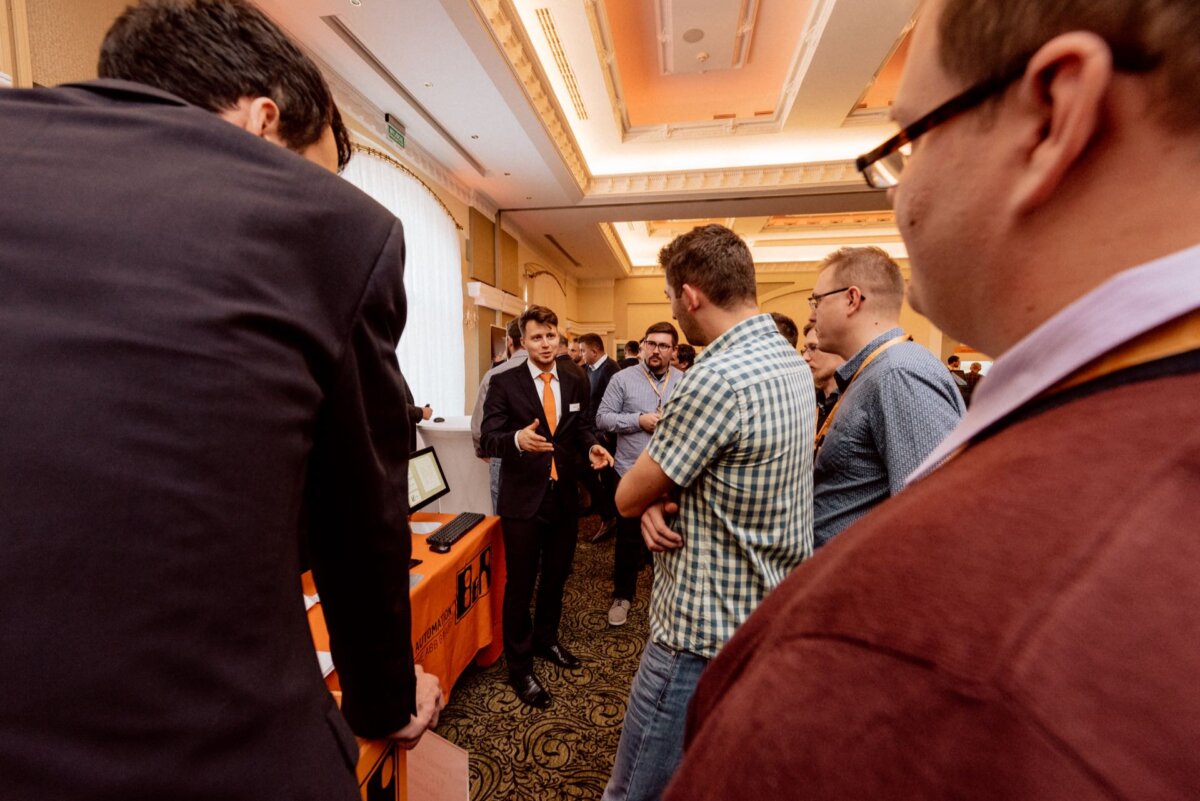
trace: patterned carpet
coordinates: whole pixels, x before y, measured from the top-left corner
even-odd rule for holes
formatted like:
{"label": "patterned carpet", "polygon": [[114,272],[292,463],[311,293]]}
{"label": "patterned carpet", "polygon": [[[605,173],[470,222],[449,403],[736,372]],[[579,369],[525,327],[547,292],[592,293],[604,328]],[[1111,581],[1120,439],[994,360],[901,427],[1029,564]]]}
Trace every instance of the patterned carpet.
{"label": "patterned carpet", "polygon": [[569,671],[538,659],[534,669],[555,700],[546,711],[523,706],[507,683],[507,668],[503,659],[486,669],[469,668],[457,683],[450,703],[442,714],[436,732],[470,752],[470,797],[472,801],[532,801],[536,799],[599,799],[610,775],[622,724],[629,688],[648,632],[647,609],[651,571],[646,568],[639,577],[638,594],[626,625],[616,629],[607,624],[607,611],[611,602],[611,576],[614,539],[593,545],[586,540],[600,524],[596,516],[582,519],[574,569],[566,588],[560,639],[583,662],[582,668]]}

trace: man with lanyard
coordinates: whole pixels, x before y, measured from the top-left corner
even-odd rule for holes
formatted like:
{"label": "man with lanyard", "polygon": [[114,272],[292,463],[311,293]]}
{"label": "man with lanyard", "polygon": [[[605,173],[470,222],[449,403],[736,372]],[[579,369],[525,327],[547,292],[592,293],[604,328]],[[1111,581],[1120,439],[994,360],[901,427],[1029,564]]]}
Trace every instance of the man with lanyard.
{"label": "man with lanyard", "polygon": [[[678,342],[678,333],[670,322],[658,322],[649,327],[642,342],[649,350],[644,364],[618,372],[611,380],[597,410],[596,425],[598,430],[617,435],[615,469],[619,476],[624,476],[647,446],[673,389],[684,373],[669,365]],[[611,626],[624,626],[635,593],[638,574],[648,559],[648,553],[641,536],[639,518],[618,517],[613,572],[613,601],[607,617]]]}
{"label": "man with lanyard", "polygon": [[1200,648],[1200,543],[1194,522],[1200,470],[1200,93],[1200,5],[1193,0],[1066,0],[1054,3],[932,0],[918,19],[893,114],[902,133],[858,161],[872,186],[888,189],[912,264],[912,305],[948,334],[997,357],[962,423],[920,466],[907,487],[789,576],[710,665],[689,709],[689,751],[667,801],[747,798],[1191,799],[1200,785]]}
{"label": "man with lanyard", "polygon": [[931,352],[911,340],[897,324],[905,292],[898,265],[878,248],[842,248],[824,259],[811,299],[811,321],[820,349],[847,360],[835,373],[841,396],[817,432],[814,483],[814,544],[817,549],[872,508],[901,489],[908,476],[956,425],[966,409],[950,375]]}

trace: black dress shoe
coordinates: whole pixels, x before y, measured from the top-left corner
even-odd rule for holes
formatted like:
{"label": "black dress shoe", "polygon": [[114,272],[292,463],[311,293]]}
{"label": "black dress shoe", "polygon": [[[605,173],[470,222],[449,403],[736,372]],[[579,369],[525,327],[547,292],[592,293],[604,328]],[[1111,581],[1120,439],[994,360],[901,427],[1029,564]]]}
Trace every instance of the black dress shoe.
{"label": "black dress shoe", "polygon": [[581,664],[580,660],[568,651],[565,647],[557,643],[552,645],[539,648],[535,650],[535,655],[554,663],[564,668],[571,669],[579,667]]}
{"label": "black dress shoe", "polygon": [[536,708],[543,709],[549,706],[551,702],[551,697],[547,690],[542,686],[534,674],[530,673],[510,675],[510,683],[519,699],[525,704]]}

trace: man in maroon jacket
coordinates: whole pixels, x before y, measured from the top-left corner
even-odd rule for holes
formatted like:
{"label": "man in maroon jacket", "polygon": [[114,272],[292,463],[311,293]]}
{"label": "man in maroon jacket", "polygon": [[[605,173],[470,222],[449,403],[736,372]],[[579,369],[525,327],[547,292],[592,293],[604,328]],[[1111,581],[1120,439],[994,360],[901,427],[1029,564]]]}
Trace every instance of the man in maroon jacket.
{"label": "man in maroon jacket", "polygon": [[1200,5],[1193,0],[932,0],[918,22],[893,115],[904,133],[858,161],[871,185],[888,189],[912,260],[912,304],[950,335],[998,357],[960,426],[910,479],[910,485],[793,572],[749,619],[708,668],[690,706],[686,755],[666,798],[949,798],[1002,799],[1194,798],[1200,779],[1200,538],[1196,537],[1195,494],[1200,484],[1200,226]]}

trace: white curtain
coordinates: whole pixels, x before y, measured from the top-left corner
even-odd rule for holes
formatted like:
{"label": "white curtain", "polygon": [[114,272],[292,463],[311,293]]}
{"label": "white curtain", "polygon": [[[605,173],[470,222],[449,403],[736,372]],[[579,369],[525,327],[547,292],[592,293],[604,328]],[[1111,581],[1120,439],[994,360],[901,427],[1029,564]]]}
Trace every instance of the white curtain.
{"label": "white curtain", "polygon": [[462,324],[462,288],[459,239],[455,223],[444,207],[419,180],[384,160],[357,150],[342,175],[399,217],[404,227],[406,254],[404,282],[407,296],[407,322],[397,350],[400,366],[418,405],[430,404],[437,416],[462,415],[465,407],[464,365],[465,357]]}

